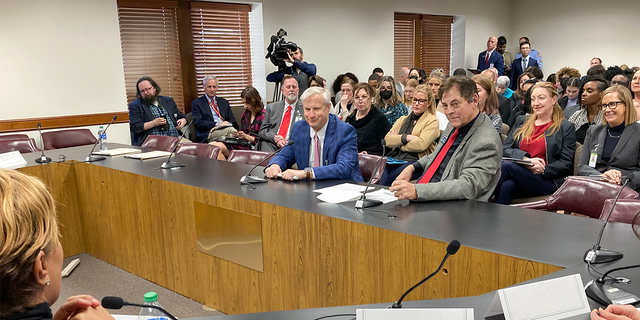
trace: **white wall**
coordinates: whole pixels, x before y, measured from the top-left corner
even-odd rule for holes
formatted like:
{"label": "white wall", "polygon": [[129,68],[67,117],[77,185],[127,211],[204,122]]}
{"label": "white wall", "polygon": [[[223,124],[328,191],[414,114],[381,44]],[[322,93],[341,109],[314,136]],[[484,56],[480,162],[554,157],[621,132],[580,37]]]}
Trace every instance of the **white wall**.
{"label": "white wall", "polygon": [[[60,1],[38,0],[23,1],[11,0],[0,0],[0,71],[0,103],[3,119],[14,119],[128,111],[127,107],[116,4],[115,0],[66,0]],[[118,124],[109,129],[108,140],[115,142],[130,143],[128,125]],[[98,127],[89,127],[95,132]]]}
{"label": "white wall", "polygon": [[[374,67],[379,66],[388,73],[393,71],[393,30],[394,12],[466,16],[465,67],[475,67],[478,53],[486,49],[486,40],[492,35],[501,35],[510,36],[511,24],[510,12],[511,4],[510,0],[463,0],[457,1],[423,0],[390,1],[382,0],[356,0],[352,1],[332,0],[305,2],[286,0],[263,0],[265,45],[269,43],[269,38],[283,27],[288,33],[287,40],[292,41],[304,48],[305,60],[317,64],[319,75],[325,78],[329,87],[337,75],[349,71],[355,73],[361,81],[366,81]],[[277,70],[269,61],[266,66],[267,74]],[[270,101],[274,86],[269,83],[267,91]]]}
{"label": "white wall", "polygon": [[532,43],[532,47],[540,51],[543,56],[543,70],[546,75],[556,72],[561,68],[567,66],[575,68],[585,75],[592,57],[600,57],[605,67],[624,64],[631,66],[640,65],[640,44],[637,23],[640,16],[640,0],[612,0],[608,1],[586,0],[538,0],[533,6],[531,1],[515,0],[513,7],[514,12],[525,12],[533,18],[515,20],[509,44],[509,50],[514,53],[518,52],[517,43],[517,38],[521,36],[528,36]]}

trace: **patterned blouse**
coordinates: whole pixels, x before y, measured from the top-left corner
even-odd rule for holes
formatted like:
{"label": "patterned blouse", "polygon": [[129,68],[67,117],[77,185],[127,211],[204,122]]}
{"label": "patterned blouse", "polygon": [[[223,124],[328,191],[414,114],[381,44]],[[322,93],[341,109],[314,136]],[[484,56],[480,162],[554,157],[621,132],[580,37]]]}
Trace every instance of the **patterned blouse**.
{"label": "patterned blouse", "polygon": [[408,114],[408,110],[405,105],[401,102],[397,102],[399,103],[394,106],[383,107],[379,109],[383,112],[382,113],[387,117],[387,119],[392,126],[401,116],[407,116]]}
{"label": "patterned blouse", "polygon": [[[258,139],[258,134],[265,115],[265,110],[263,109],[257,114],[253,122],[251,122],[251,113],[249,110],[245,109],[241,117],[240,129],[247,134],[255,138],[255,142],[251,143],[252,148],[255,147],[256,143]],[[227,147],[231,147],[233,149],[249,149],[249,147],[241,145],[227,145]]]}

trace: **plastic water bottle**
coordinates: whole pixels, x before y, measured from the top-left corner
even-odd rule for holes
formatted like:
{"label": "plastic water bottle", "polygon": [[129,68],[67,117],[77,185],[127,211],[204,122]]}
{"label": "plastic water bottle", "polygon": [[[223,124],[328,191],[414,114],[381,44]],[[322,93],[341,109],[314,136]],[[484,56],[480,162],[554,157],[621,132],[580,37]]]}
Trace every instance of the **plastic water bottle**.
{"label": "plastic water bottle", "polygon": [[100,126],[98,132],[99,146],[99,150],[101,151],[105,151],[108,149],[107,144],[107,139],[106,132],[103,127],[104,126]]}
{"label": "plastic water bottle", "polygon": [[[154,308],[143,307],[139,313],[138,320],[169,320],[167,316],[161,311]],[[149,292],[144,295],[145,306],[150,305],[162,307],[158,302],[157,292]]]}

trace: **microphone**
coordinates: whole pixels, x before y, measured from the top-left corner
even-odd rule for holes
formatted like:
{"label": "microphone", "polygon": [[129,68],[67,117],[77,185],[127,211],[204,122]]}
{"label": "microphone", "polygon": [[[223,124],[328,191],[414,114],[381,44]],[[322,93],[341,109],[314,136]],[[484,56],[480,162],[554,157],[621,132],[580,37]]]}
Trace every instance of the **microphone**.
{"label": "microphone", "polygon": [[452,240],[447,247],[447,252],[441,263],[437,269],[437,270],[425,278],[409,289],[401,296],[399,300],[390,306],[392,308],[402,308],[402,302],[406,296],[416,288],[437,274],[442,268],[447,259],[452,255],[453,255],[459,251],[461,245],[458,240]]}
{"label": "microphone", "polygon": [[39,163],[44,164],[49,163],[53,160],[52,159],[46,156],[44,152],[44,144],[41,129],[41,123],[38,123],[37,125],[41,141],[41,157],[36,159],[35,160],[36,163]]}
{"label": "microphone", "polygon": [[[92,162],[104,160],[107,158],[103,156],[94,156],[92,155],[95,148],[99,143],[100,141],[100,137],[98,137],[98,139],[94,145],[93,146],[89,154],[85,159],[85,162]],[[115,115],[107,126],[102,133],[105,134],[110,125],[117,119],[117,115]]]}
{"label": "microphone", "polygon": [[254,176],[251,175],[252,171],[267,160],[271,158],[281,151],[287,146],[293,145],[294,141],[293,140],[289,140],[286,145],[274,152],[254,166],[249,172],[240,179],[240,183],[243,184],[263,183],[267,183],[267,179]]}
{"label": "microphone", "polygon": [[[169,169],[181,167],[185,167],[185,165],[177,163],[178,162],[171,162],[171,159],[177,150],[178,146],[179,148],[179,143],[177,143],[171,153],[167,161],[160,166],[160,169]],[[189,128],[193,122],[193,118],[192,121],[187,124],[187,126],[185,126],[184,130],[180,133],[178,142],[180,141]]]}
{"label": "microphone", "polygon": [[151,308],[159,310],[165,314],[173,320],[179,320],[161,307],[152,305],[147,305],[131,303],[124,301],[121,297],[111,296],[105,296],[101,302],[102,307],[109,309],[120,309],[124,306],[131,306],[147,308]]}
{"label": "microphone", "polygon": [[632,171],[627,177],[623,185],[617,194],[612,205],[608,214],[601,228],[597,242],[592,248],[585,253],[584,260],[585,262],[593,264],[597,264],[609,262],[617,260],[622,258],[623,254],[619,252],[607,250],[600,247],[601,240],[606,226],[607,225],[613,210],[615,206],[622,191],[630,181],[633,181],[635,177],[634,173]]}
{"label": "microphone", "polygon": [[369,180],[365,190],[359,200],[357,200],[355,204],[355,208],[359,209],[371,207],[376,206],[383,204],[381,200],[370,199],[366,199],[366,194],[368,190],[373,179],[373,173],[377,172],[378,169],[381,163],[384,158],[386,144],[386,140],[382,139],[381,144],[383,148],[382,156],[378,161],[376,166]]}
{"label": "microphone", "polygon": [[635,304],[640,301],[639,297],[633,294],[623,290],[612,284],[610,285],[605,284],[605,278],[612,272],[640,267],[640,265],[631,265],[612,269],[606,272],[598,279],[589,281],[586,286],[585,291],[587,296],[603,305],[618,304]]}

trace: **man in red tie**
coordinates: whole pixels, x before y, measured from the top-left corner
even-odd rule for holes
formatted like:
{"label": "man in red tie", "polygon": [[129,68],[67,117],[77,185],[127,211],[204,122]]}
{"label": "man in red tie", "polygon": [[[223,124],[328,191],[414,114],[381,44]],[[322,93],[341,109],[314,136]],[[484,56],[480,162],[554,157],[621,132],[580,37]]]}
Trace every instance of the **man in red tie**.
{"label": "man in red tie", "polygon": [[284,146],[289,139],[291,128],[295,122],[302,119],[302,105],[298,99],[299,89],[297,79],[290,75],[285,75],[282,82],[281,90],[284,100],[271,103],[267,105],[264,119],[260,128],[259,135],[260,141],[258,145],[258,150],[265,151],[275,151]]}
{"label": "man in red tie", "polygon": [[477,72],[480,72],[489,68],[493,67],[497,69],[499,75],[502,75],[504,71],[504,59],[502,54],[496,50],[497,46],[497,39],[495,36],[491,36],[487,42],[487,50],[480,53],[478,57]]}
{"label": "man in red tie", "polygon": [[[474,81],[464,76],[453,76],[444,81],[439,91],[444,112],[449,122],[435,151],[429,155],[425,156],[406,168],[391,185],[390,189],[399,200],[431,201],[436,200],[474,199],[485,201],[489,199],[500,177],[500,170],[502,154],[502,146],[501,139],[495,130],[490,119],[478,109],[478,97],[477,88]],[[410,182],[413,173],[425,172],[418,179],[416,185]]]}
{"label": "man in red tie", "polygon": [[193,124],[196,130],[196,138],[191,140],[195,142],[209,143],[213,140],[215,136],[211,134],[215,129],[220,129],[225,127],[232,126],[237,130],[238,125],[230,106],[229,102],[225,99],[217,95],[218,88],[218,79],[214,76],[208,75],[203,78],[203,82],[204,95],[199,98],[194,100],[191,105],[193,117]]}
{"label": "man in red tie", "polygon": [[[293,143],[284,147],[280,153],[273,157],[265,171],[266,177],[271,178],[280,177],[285,180],[293,181],[312,180],[323,180],[336,179],[363,182],[358,160],[357,141],[357,135],[354,127],[342,121],[338,117],[331,113],[330,95],[328,91],[320,87],[309,87],[301,96],[304,109],[304,121],[296,122],[291,130],[290,136]],[[295,162],[299,170],[289,169]]]}

